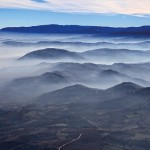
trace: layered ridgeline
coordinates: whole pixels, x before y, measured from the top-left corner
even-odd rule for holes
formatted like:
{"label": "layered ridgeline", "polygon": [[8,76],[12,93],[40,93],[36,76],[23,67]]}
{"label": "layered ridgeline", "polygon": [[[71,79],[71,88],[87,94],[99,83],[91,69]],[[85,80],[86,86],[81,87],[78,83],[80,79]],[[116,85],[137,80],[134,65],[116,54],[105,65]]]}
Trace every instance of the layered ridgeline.
{"label": "layered ridgeline", "polygon": [[95,34],[115,36],[150,36],[150,27],[148,26],[137,27],[119,28],[108,27],[94,26],[87,26],[69,25],[58,25],[52,24],[54,25],[43,25],[39,26],[23,27],[10,27],[1,29],[1,31],[10,32],[27,33],[57,33],[62,34],[66,33],[71,34]]}
{"label": "layered ridgeline", "polygon": [[[150,51],[149,27],[125,28],[81,27],[83,26],[65,26],[51,25],[46,29],[41,29],[47,26],[23,28],[9,28],[1,30],[15,33],[11,34],[3,32],[0,41],[0,55],[2,64],[0,68],[0,116],[0,150],[15,150],[19,149],[30,150],[102,150],[146,150],[150,145],[150,138],[149,134],[150,128],[150,75]],[[18,33],[60,33],[56,35],[52,34],[15,34]],[[9,64],[4,65],[4,60],[9,60],[9,56],[11,59]],[[95,33],[89,35],[82,33]],[[80,33],[80,35],[74,34],[71,33]],[[69,33],[65,35],[61,33]],[[104,37],[103,35],[109,35]]]}
{"label": "layered ridgeline", "polygon": [[81,51],[95,49],[107,48],[114,49],[122,49],[126,48],[134,50],[139,50],[137,49],[145,50],[149,50],[150,45],[150,41],[149,40],[145,41],[133,42],[128,42],[130,41],[123,43],[121,40],[119,43],[109,42],[93,42],[95,43],[87,42],[81,42],[73,41],[75,42],[69,41],[50,41],[46,40],[34,42],[28,42],[18,41],[10,40],[6,40],[1,43],[2,45],[12,47],[36,47],[36,46],[40,47],[47,46],[45,47],[60,48],[58,47],[65,49],[66,47],[70,49],[77,50],[77,46]]}
{"label": "layered ridgeline", "polygon": [[150,51],[135,50],[121,49],[111,49],[107,48],[97,49],[81,52],[71,52],[67,50],[55,48],[45,48],[47,49],[43,49],[35,51],[30,52],[23,56],[24,57],[19,58],[19,60],[31,60],[35,59],[52,60],[63,60],[68,61],[66,60],[76,61],[89,62],[106,63],[112,63],[123,62],[127,63],[128,62],[132,62],[134,63],[139,61],[140,59],[140,62],[145,62],[150,60]]}
{"label": "layered ridgeline", "polygon": [[[25,77],[17,78],[11,81],[2,89],[1,94],[1,99],[10,104],[11,102],[15,103],[30,102],[33,98],[38,96],[44,93],[53,91],[69,86],[77,84],[80,84],[91,87],[96,88],[106,89],[120,83],[125,82],[132,82],[136,84],[138,84],[145,87],[146,86],[150,86],[150,79],[149,77],[145,78],[147,80],[141,79],[144,77],[143,74],[137,74],[139,75],[133,77],[133,73],[136,71],[131,72],[131,67],[126,68],[126,66],[124,66],[124,71],[125,69],[126,74],[121,72],[120,68],[121,64],[109,65],[98,65],[90,63],[81,64],[77,63],[56,63],[51,66],[51,64],[46,63],[42,63],[42,64],[35,66],[41,72],[46,72],[44,74]],[[145,71],[145,66],[143,69],[139,63],[139,67],[135,65],[135,69],[138,71],[140,68],[140,71]],[[110,96],[112,99],[112,94],[116,94],[114,90]],[[75,93],[78,95],[82,97],[80,93]],[[91,97],[91,100],[95,99],[95,97]],[[150,73],[150,69],[149,72],[147,70],[148,75]],[[48,72],[45,71],[51,70]],[[122,67],[123,69],[123,65],[122,63]],[[85,94],[83,91],[83,95]],[[72,98],[74,99],[74,95]],[[128,66],[130,66],[129,63]],[[63,98],[66,99],[66,97]]]}

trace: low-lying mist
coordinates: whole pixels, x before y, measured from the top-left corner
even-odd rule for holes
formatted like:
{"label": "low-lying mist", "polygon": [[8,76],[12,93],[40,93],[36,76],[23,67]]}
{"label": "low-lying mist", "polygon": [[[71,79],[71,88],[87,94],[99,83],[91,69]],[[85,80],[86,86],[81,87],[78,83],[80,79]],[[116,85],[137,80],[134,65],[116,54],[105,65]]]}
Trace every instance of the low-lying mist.
{"label": "low-lying mist", "polygon": [[9,102],[17,103],[26,102],[45,93],[63,88],[71,85],[80,84],[93,88],[106,89],[123,82],[132,82],[142,86],[150,86],[150,76],[149,78],[150,70],[150,39],[148,38],[107,37],[101,37],[94,35],[62,35],[56,34],[52,35],[44,34],[22,34],[0,33],[0,95],[1,103],[11,103]]}

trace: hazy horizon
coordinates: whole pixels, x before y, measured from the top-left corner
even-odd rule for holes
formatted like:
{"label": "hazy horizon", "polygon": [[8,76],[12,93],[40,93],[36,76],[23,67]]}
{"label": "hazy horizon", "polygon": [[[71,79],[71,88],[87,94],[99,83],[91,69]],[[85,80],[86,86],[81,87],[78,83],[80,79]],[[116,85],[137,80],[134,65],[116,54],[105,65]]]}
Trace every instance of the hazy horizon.
{"label": "hazy horizon", "polygon": [[32,25],[24,26],[26,25],[18,26],[10,26],[12,25],[8,26],[5,26],[0,28],[0,29],[12,27],[27,27],[40,26],[54,25],[67,26],[75,26],[73,25],[78,26],[92,26],[95,27],[93,26],[100,27],[104,27],[117,28],[126,28],[135,27],[139,27],[150,26],[150,24],[141,25],[133,26],[108,26],[94,25],[90,25],[86,24],[88,25],[84,25],[80,24],[82,25],[78,24],[56,24],[50,23],[52,24],[42,24]]}

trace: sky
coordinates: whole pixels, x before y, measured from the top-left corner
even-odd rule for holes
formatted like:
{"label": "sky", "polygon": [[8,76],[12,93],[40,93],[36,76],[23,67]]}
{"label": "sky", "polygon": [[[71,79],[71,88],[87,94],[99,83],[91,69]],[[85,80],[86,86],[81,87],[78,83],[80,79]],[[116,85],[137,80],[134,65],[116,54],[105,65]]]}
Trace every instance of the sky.
{"label": "sky", "polygon": [[29,26],[49,24],[59,24],[66,25],[71,24],[82,25],[103,26],[120,27],[137,26],[150,25],[150,0],[0,0],[0,28],[12,26]]}

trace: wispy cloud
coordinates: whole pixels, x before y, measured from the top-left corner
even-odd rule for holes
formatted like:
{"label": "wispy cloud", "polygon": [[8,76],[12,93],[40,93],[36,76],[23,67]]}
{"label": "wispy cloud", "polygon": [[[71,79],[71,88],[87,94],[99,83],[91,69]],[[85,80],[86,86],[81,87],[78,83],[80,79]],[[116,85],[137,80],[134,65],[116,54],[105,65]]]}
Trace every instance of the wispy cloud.
{"label": "wispy cloud", "polygon": [[47,10],[59,12],[63,12],[74,13],[72,12],[81,13],[102,13],[117,14],[121,14],[136,15],[140,17],[142,17],[146,15],[150,15],[150,0],[0,0],[0,8],[15,8],[30,9],[43,10]]}
{"label": "wispy cloud", "polygon": [[43,0],[31,0],[33,1],[43,3],[44,2],[45,3],[47,1]]}

